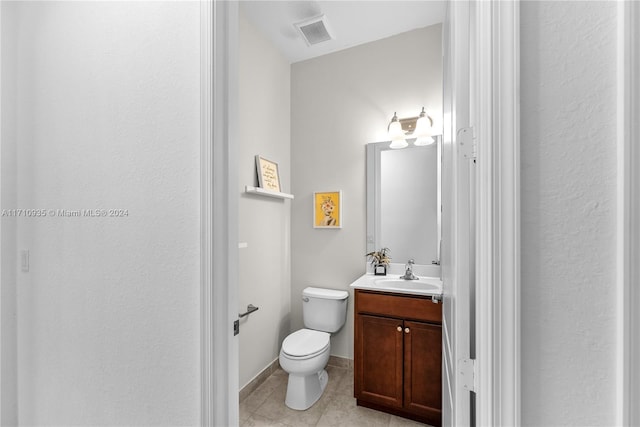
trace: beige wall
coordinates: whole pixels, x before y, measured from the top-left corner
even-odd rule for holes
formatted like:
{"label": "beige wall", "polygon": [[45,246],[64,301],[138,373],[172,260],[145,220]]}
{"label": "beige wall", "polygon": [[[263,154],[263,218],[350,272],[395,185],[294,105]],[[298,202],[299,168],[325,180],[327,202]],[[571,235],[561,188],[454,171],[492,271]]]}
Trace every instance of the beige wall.
{"label": "beige wall", "polygon": [[240,117],[238,161],[239,203],[239,240],[248,246],[239,250],[239,311],[245,311],[248,304],[255,304],[260,310],[241,321],[240,348],[240,387],[244,386],[257,374],[278,357],[281,342],[289,332],[290,298],[290,221],[291,201],[245,194],[244,185],[257,185],[254,156],[259,154],[278,163],[282,190],[291,193],[290,181],[291,171],[289,127],[290,129],[290,64],[249,22],[240,7],[239,62],[239,113]]}
{"label": "beige wall", "polygon": [[[442,109],[442,73],[441,28],[438,24],[298,63],[291,66],[291,122],[292,190],[296,197],[292,205],[291,233],[292,287],[291,325],[293,330],[303,326],[300,299],[302,289],[309,285],[349,290],[349,284],[365,272],[366,200],[365,147],[367,143],[385,140],[387,123],[396,110],[399,117],[416,116],[423,105],[432,117],[440,118]],[[314,229],[312,223],[312,201],[313,191],[343,190],[343,229]],[[332,338],[332,355],[353,358],[353,301],[351,297],[347,325]]]}

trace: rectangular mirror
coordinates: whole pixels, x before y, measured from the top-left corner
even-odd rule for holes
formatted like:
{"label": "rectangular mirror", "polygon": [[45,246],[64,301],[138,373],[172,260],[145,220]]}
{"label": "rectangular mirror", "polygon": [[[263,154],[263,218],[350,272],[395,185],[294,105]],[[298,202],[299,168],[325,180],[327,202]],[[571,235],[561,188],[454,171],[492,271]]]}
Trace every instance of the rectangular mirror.
{"label": "rectangular mirror", "polygon": [[389,148],[389,142],[367,143],[366,153],[367,169],[367,253],[387,246],[391,251],[392,262],[405,264],[409,259],[414,259],[416,264],[421,265],[439,264],[440,257],[441,223],[441,198],[440,183],[441,151],[440,137],[438,136],[435,143],[425,146],[415,146],[411,143],[407,148],[395,150]]}

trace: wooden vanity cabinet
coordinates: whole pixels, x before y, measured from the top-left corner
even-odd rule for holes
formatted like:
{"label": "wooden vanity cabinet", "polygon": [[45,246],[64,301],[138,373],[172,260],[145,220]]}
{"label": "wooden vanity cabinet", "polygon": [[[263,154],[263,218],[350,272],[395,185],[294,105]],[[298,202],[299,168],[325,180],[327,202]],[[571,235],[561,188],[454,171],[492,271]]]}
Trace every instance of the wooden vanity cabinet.
{"label": "wooden vanity cabinet", "polygon": [[442,376],[442,304],[434,304],[429,297],[384,293],[355,289],[354,394],[359,405],[395,414],[436,426],[441,426]]}

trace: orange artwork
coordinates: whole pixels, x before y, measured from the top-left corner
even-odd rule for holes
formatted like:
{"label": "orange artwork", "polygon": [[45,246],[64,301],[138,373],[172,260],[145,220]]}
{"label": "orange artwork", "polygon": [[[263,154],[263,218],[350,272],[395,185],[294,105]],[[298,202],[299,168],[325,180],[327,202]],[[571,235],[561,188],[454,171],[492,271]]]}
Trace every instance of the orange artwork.
{"label": "orange artwork", "polygon": [[341,191],[333,191],[329,192],[315,192],[313,200],[314,202],[314,228],[342,228],[342,220]]}

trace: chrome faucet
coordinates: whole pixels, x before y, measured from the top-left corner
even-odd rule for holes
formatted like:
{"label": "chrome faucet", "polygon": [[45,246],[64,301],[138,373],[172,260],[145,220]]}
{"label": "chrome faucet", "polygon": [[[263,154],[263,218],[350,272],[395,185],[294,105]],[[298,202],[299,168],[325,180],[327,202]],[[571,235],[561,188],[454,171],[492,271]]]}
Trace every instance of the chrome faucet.
{"label": "chrome faucet", "polygon": [[405,266],[405,274],[402,276],[400,276],[400,279],[409,280],[418,280],[418,277],[414,275],[412,269],[415,262],[413,259],[409,259],[406,265]]}

